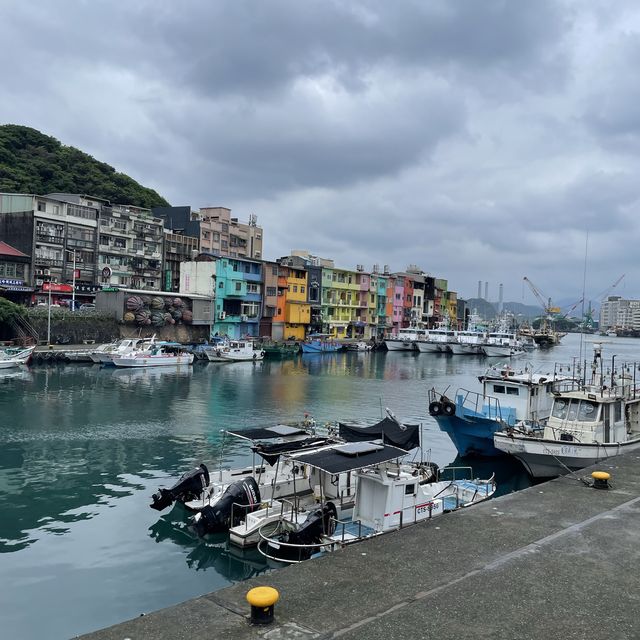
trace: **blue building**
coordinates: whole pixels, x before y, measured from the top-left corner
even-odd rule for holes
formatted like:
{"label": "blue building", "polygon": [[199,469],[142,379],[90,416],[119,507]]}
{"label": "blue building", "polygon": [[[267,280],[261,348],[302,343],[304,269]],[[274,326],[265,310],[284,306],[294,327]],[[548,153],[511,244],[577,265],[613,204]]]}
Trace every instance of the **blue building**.
{"label": "blue building", "polygon": [[216,257],[216,285],[215,320],[212,331],[214,335],[225,336],[235,339],[247,336],[258,336],[260,317],[262,305],[262,290],[263,284],[262,263],[258,261],[236,258]]}

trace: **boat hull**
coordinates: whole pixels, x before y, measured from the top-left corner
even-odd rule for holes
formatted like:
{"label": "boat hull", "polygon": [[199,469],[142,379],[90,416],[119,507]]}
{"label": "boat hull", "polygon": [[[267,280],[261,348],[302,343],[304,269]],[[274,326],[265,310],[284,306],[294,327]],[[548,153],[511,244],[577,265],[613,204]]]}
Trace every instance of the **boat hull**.
{"label": "boat hull", "polygon": [[412,351],[415,347],[413,341],[401,340],[385,340],[385,345],[388,351]]}
{"label": "boat hull", "polygon": [[122,356],[113,358],[113,364],[118,367],[155,367],[164,366],[191,365],[193,361],[193,354],[181,354],[183,355],[171,356],[166,355]]}
{"label": "boat hull", "polygon": [[503,425],[496,420],[482,417],[472,417],[442,416],[434,416],[439,428],[448,435],[461,456],[473,456],[492,457],[504,455],[504,452],[496,448],[494,444],[494,434],[503,428]]}
{"label": "boat hull", "polygon": [[341,347],[341,345],[326,343],[322,344],[308,343],[302,343],[302,349],[303,353],[333,353],[339,351]]}
{"label": "boat hull", "polygon": [[420,353],[440,353],[441,351],[440,347],[438,344],[431,342],[421,342],[416,343],[417,348]]}
{"label": "boat hull", "polygon": [[533,478],[551,478],[590,466],[613,456],[627,452],[640,450],[640,438],[622,443],[602,444],[596,443],[590,444],[541,439],[537,438],[518,436],[510,436],[504,433],[496,433],[494,437],[494,443],[502,452],[507,453],[517,458]]}

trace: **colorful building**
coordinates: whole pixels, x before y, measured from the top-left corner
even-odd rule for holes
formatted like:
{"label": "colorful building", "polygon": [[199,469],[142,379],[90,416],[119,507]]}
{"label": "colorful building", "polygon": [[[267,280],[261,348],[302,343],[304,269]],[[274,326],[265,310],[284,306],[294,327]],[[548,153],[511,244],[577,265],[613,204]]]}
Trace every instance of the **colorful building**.
{"label": "colorful building", "polygon": [[214,324],[212,330],[213,335],[227,336],[235,339],[248,336],[258,336],[259,325],[262,308],[262,263],[257,261],[236,258],[216,257],[216,295]]}

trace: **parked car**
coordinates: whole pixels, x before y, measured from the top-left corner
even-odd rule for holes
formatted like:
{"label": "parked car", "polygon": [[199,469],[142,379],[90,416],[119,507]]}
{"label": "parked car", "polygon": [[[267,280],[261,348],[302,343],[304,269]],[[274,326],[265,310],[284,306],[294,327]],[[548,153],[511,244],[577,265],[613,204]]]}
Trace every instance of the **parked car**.
{"label": "parked car", "polygon": [[93,311],[96,309],[96,305],[93,303],[84,303],[80,305],[79,310],[82,311]]}

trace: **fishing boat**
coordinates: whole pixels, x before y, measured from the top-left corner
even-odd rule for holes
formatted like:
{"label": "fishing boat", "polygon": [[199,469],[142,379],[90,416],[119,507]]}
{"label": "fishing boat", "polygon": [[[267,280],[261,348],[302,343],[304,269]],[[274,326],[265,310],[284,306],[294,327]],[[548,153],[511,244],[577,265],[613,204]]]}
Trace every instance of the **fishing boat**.
{"label": "fishing boat", "polygon": [[[280,454],[285,451],[304,448],[325,443],[331,439],[326,436],[316,437],[315,420],[306,413],[304,420],[295,424],[282,424],[238,430],[224,430],[220,457],[222,461],[227,442],[238,441],[248,446],[252,457],[251,463],[233,469],[220,467],[211,477],[206,465],[202,464],[196,469],[186,473],[169,489],[160,489],[153,496],[152,508],[162,510],[177,501],[183,503],[189,511],[199,511],[215,504],[230,485],[242,478],[250,476],[256,480],[263,498],[267,499],[282,495],[287,495],[291,492],[295,476],[293,469],[280,464]],[[202,478],[206,476],[206,482],[194,492],[192,477]]]}
{"label": "fishing boat", "polygon": [[11,347],[0,350],[0,369],[6,369],[21,366],[19,365],[27,364],[31,357],[36,346],[30,346],[28,347]]}
{"label": "fishing boat", "polygon": [[205,352],[209,361],[214,362],[229,362],[252,361],[258,361],[264,359],[266,352],[262,349],[255,349],[252,341],[248,340],[232,340],[226,343],[222,343],[216,347],[209,348]]}
{"label": "fishing boat", "polygon": [[[145,341],[140,338],[135,338],[131,339],[120,339],[108,344],[101,345],[90,351],[90,357],[93,362],[105,365],[113,365],[112,357],[126,354],[137,350]],[[145,342],[150,345],[154,339],[154,337]]]}
{"label": "fishing boat", "polygon": [[266,358],[280,358],[293,357],[299,353],[300,347],[297,343],[285,342],[280,343],[262,343],[261,348],[264,352]]}
{"label": "fishing boat", "polygon": [[410,327],[408,328],[400,328],[396,334],[390,336],[383,341],[388,351],[412,351],[416,349],[417,342],[426,339],[427,333],[426,328]]}
{"label": "fishing boat", "polygon": [[494,434],[494,443],[496,448],[517,458],[533,478],[550,478],[589,466],[613,456],[630,451],[640,450],[640,388],[636,379],[637,363],[617,364],[613,355],[608,374],[603,370],[602,355],[602,345],[598,342],[594,346],[594,357],[590,371],[584,370],[582,377],[555,383],[553,405],[547,422],[518,423]]}
{"label": "fishing boat", "polygon": [[[357,481],[350,471],[329,476],[318,473],[317,469],[301,464],[297,458],[298,452],[284,452],[284,460],[303,470],[303,481],[293,486],[294,491],[292,495],[264,503],[261,508],[250,513],[241,522],[230,528],[230,543],[243,547],[259,544],[260,538],[260,531],[266,524],[278,521],[286,511],[300,512],[314,510],[320,498],[332,501],[340,517],[350,517],[353,509]],[[402,451],[404,456],[412,450],[420,449],[420,457],[408,461],[404,460],[398,464],[401,470],[421,482],[434,481],[438,466],[424,459],[420,445],[420,424],[401,424],[389,411],[387,416],[374,424],[358,424],[338,422],[333,428],[334,441],[322,447],[315,447],[310,451],[322,451],[331,449],[334,444],[360,443],[375,439],[377,443],[390,446]]]}
{"label": "fishing boat", "polygon": [[485,339],[485,334],[479,331],[468,331],[458,331],[455,336],[454,340],[447,345],[450,352],[454,355],[484,355],[483,346]]}
{"label": "fishing boat", "polygon": [[378,440],[329,446],[312,452],[296,454],[291,457],[312,469],[319,479],[321,489],[324,485],[323,479],[349,474],[354,476],[353,506],[347,514],[342,508],[342,502],[319,494],[317,503],[309,508],[296,508],[293,501],[276,521],[267,523],[259,529],[260,539],[258,550],[269,559],[287,563],[298,563],[324,552],[337,550],[347,545],[384,534],[480,502],[492,496],[496,488],[493,476],[487,480],[467,479],[423,479],[402,466],[401,459],[406,453],[403,449],[384,444]]}
{"label": "fishing boat", "polygon": [[147,367],[170,366],[182,365],[187,366],[192,364],[194,359],[194,354],[181,351],[180,343],[156,342],[149,347],[119,355],[113,355],[112,360],[113,364],[118,367]]}
{"label": "fishing boat", "polygon": [[503,455],[494,445],[494,433],[523,421],[541,422],[549,417],[553,403],[553,382],[571,379],[572,365],[556,365],[551,373],[534,372],[528,367],[518,371],[507,365],[499,367],[491,367],[478,379],[482,386],[481,393],[459,388],[454,395],[454,400],[449,399],[445,392],[439,393],[432,389],[429,393],[429,413],[436,421],[440,429],[449,436],[461,456],[475,455],[482,456],[492,456]]}
{"label": "fishing boat", "polygon": [[306,340],[302,344],[302,352],[306,354],[328,353],[340,351],[342,347],[340,343],[333,341],[331,334],[325,334],[315,333],[313,334],[309,334]]}
{"label": "fishing boat", "polygon": [[362,341],[357,341],[359,342],[354,342],[346,343],[345,347],[347,351],[366,352],[373,350],[373,344]]}

